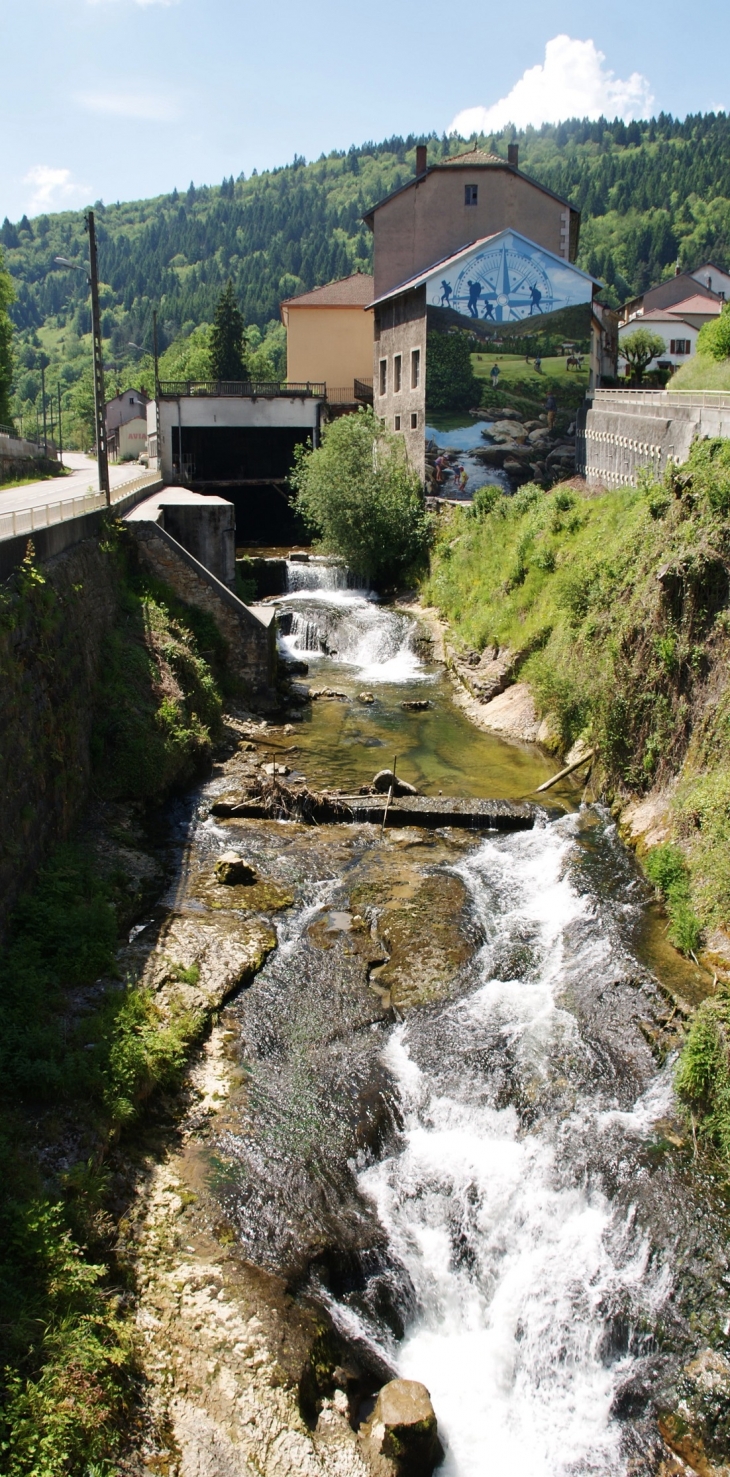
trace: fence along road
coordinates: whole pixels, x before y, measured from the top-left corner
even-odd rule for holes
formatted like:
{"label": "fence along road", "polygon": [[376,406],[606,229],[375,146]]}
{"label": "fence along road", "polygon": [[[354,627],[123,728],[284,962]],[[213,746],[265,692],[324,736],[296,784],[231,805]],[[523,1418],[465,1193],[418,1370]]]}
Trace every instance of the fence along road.
{"label": "fence along road", "polygon": [[[31,536],[34,531],[104,507],[106,498],[97,491],[97,461],[79,453],[65,453],[64,458],[71,471],[70,475],[56,479],[46,479],[20,486],[12,486],[0,491],[0,542],[19,535]],[[112,504],[139,487],[159,481],[159,473],[124,465],[109,467]]]}

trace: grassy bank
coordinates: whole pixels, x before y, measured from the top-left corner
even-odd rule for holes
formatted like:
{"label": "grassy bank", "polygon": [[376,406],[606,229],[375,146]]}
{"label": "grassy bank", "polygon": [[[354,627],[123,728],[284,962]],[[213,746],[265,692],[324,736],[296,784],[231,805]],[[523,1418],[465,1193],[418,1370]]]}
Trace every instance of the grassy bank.
{"label": "grassy bank", "polygon": [[[550,720],[556,751],[564,752],[580,737],[598,750],[598,787],[615,803],[668,787],[671,838],[642,857],[645,870],[665,902],[670,942],[689,955],[713,946],[713,930],[730,931],[730,441],[697,443],[686,466],[670,471],[664,480],[591,498],[562,487],[546,495],[530,485],[511,498],[485,488],[473,510],[456,509],[441,526],[424,595],[449,621],[454,642],[465,652],[508,646],[516,654],[519,679],[529,682],[540,714]],[[722,984],[696,1015],[678,1068],[677,1085],[695,1133],[730,1167],[730,986]],[[728,964],[715,956],[718,970],[728,976]]]}
{"label": "grassy bank", "polygon": [[[134,868],[127,873],[118,856],[80,840],[58,848],[15,911],[0,961],[0,1169],[4,1190],[0,1219],[0,1469],[10,1477],[96,1477],[114,1472],[135,1385],[134,1350],[120,1310],[125,1288],[114,1258],[114,1223],[107,1211],[106,1148],[134,1126],[153,1091],[174,1086],[205,1021],[199,1013],[163,1014],[154,995],[134,979],[119,979],[115,961],[117,946],[143,902]],[[135,570],[118,533],[110,534],[121,580],[121,616],[107,640],[96,697],[93,785],[106,800],[158,801],[193,778],[207,758],[220,721],[226,650],[214,626]],[[39,569],[26,599],[53,600]]]}
{"label": "grassy bank", "polygon": [[481,653],[487,646],[509,647],[518,654],[519,677],[530,682],[539,711],[552,725],[556,748],[564,753],[579,736],[597,747],[605,792],[616,797],[640,794],[680,776],[673,808],[674,839],[687,866],[690,904],[704,928],[730,925],[730,694],[725,673],[730,647],[727,564],[730,559],[730,442],[699,444],[688,463],[664,482],[590,498],[562,488],[546,494],[529,485],[512,499],[486,489],[475,511],[457,509],[441,527],[424,596],[447,617],[457,644]]}

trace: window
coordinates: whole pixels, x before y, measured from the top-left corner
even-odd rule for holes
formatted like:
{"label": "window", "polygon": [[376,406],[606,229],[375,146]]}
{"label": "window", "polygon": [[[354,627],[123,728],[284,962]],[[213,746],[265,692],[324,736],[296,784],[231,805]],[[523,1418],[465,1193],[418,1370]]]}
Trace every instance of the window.
{"label": "window", "polygon": [[396,432],[401,430],[401,415],[395,415],[394,420],[394,428]]}
{"label": "window", "polygon": [[394,357],[393,374],[393,386],[394,392],[400,392],[402,380],[402,356],[399,354]]}
{"label": "window", "polygon": [[411,353],[411,389],[417,389],[420,384],[420,349],[414,349]]}
{"label": "window", "polygon": [[670,340],[670,353],[674,354],[678,356],[683,355],[689,355],[691,352],[691,341],[683,339]]}
{"label": "window", "polygon": [[467,184],[465,187],[465,206],[476,206],[478,201],[478,186],[473,184]]}
{"label": "window", "polygon": [[412,412],[410,416],[410,423],[411,429],[418,429],[418,412]]}
{"label": "window", "polygon": [[380,395],[385,395],[387,388],[387,359],[381,359],[379,363],[379,391]]}
{"label": "window", "polygon": [[134,396],[130,396],[129,399],[129,404],[132,405],[135,403],[134,398]]}

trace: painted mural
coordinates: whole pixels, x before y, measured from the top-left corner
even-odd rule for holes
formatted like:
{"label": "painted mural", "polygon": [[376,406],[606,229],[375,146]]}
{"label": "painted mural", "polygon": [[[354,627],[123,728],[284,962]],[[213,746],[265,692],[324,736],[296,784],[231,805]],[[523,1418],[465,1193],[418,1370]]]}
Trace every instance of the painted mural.
{"label": "painted mural", "polygon": [[[507,230],[435,267],[426,280],[427,350],[425,456],[427,486],[430,492],[455,500],[470,500],[479,488],[493,483],[509,491],[524,481],[543,477],[547,446],[539,428],[556,402],[553,394],[556,365],[568,362],[579,372],[590,351],[593,280],[582,271],[514,231]],[[529,368],[530,387],[521,391],[536,403],[527,427],[501,421],[498,406],[507,403],[502,387],[513,383],[519,401],[521,365]],[[490,398],[474,375],[474,368],[501,395]]]}
{"label": "painted mural", "polygon": [[557,312],[591,302],[594,283],[587,275],[516,233],[507,231],[494,238],[473,254],[461,255],[441,272],[436,271],[427,284],[427,304],[496,329],[529,320],[532,327]]}

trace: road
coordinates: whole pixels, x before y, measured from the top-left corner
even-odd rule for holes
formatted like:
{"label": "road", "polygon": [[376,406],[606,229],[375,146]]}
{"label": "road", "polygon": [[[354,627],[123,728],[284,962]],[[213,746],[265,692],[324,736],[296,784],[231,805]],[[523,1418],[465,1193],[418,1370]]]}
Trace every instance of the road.
{"label": "road", "polygon": [[[0,515],[38,507],[64,499],[82,496],[91,491],[98,491],[97,461],[81,453],[69,452],[64,454],[64,463],[73,470],[66,477],[52,478],[0,490]],[[145,469],[136,464],[128,463],[109,467],[111,493],[122,484],[144,474]]]}

